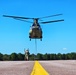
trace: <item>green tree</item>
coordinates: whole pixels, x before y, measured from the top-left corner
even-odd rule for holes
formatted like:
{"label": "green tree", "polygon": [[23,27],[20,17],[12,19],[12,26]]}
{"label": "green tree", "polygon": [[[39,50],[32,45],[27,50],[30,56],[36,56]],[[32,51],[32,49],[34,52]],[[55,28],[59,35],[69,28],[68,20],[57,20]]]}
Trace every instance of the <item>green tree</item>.
{"label": "green tree", "polygon": [[50,60],[50,54],[47,54],[47,53],[43,55],[43,59],[46,60]]}
{"label": "green tree", "polygon": [[3,55],[4,54],[0,53],[0,61],[4,60],[3,59]]}
{"label": "green tree", "polygon": [[57,58],[56,54],[50,54],[50,60],[56,60]]}
{"label": "green tree", "polygon": [[47,53],[43,55],[43,60],[47,60]]}
{"label": "green tree", "polygon": [[39,60],[43,60],[42,54],[38,53],[37,56],[38,61]]}
{"label": "green tree", "polygon": [[67,53],[67,55],[66,53],[67,59],[72,59],[71,53]]}
{"label": "green tree", "polygon": [[60,53],[57,54],[57,59],[60,60],[62,59],[62,54]]}
{"label": "green tree", "polygon": [[6,60],[10,60],[10,55],[4,54],[3,57],[4,62]]}
{"label": "green tree", "polygon": [[18,60],[18,57],[16,53],[12,53],[10,56],[11,60],[16,61],[14,60]]}
{"label": "green tree", "polygon": [[35,58],[35,54],[30,54],[29,56],[29,60],[34,60]]}
{"label": "green tree", "polygon": [[76,53],[74,52],[71,53],[71,58],[75,60],[76,60]]}
{"label": "green tree", "polygon": [[24,60],[24,55],[20,53],[18,53],[17,56],[18,56],[18,60]]}
{"label": "green tree", "polygon": [[65,60],[66,58],[66,54],[62,54],[62,59]]}

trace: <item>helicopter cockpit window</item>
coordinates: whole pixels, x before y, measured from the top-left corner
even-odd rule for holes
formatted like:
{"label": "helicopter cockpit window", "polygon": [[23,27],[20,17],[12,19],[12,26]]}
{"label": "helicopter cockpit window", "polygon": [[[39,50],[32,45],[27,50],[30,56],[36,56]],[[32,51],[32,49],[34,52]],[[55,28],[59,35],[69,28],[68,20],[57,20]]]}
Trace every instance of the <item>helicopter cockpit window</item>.
{"label": "helicopter cockpit window", "polygon": [[35,26],[34,22],[32,26]]}

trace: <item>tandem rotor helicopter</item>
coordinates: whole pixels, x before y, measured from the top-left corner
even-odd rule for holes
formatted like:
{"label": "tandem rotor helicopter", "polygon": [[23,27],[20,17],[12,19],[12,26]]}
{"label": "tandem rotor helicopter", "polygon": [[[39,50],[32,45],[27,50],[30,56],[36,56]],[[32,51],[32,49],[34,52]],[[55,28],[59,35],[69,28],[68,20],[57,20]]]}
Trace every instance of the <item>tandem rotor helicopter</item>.
{"label": "tandem rotor helicopter", "polygon": [[[64,21],[64,19],[56,20],[49,21],[45,21],[45,22],[41,20],[44,18],[49,18],[50,17],[59,16],[63,14],[56,14],[54,15],[48,16],[37,18],[33,18],[23,17],[15,16],[3,15],[3,17],[7,17],[12,18],[17,20],[24,21],[30,23],[32,23],[32,25],[30,29],[29,34],[30,42],[32,38],[33,39],[40,39],[42,42],[42,36],[43,38],[42,33],[43,35],[42,29],[40,25],[40,24],[44,24],[51,23]],[[33,21],[34,22],[27,21],[27,19],[32,19]],[[42,22],[38,22],[38,20],[42,21]]]}

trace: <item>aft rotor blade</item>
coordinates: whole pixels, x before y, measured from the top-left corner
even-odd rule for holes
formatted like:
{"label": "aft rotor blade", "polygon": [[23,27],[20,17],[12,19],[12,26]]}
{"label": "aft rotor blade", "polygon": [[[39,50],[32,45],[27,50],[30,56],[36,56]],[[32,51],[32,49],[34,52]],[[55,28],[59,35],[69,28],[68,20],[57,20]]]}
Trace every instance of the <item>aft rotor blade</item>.
{"label": "aft rotor blade", "polygon": [[62,20],[55,20],[51,21],[41,22],[40,23],[44,24],[48,23],[59,22],[64,21],[64,19],[60,19]]}
{"label": "aft rotor blade", "polygon": [[41,17],[38,19],[47,18],[57,16],[63,15],[61,14],[57,14],[49,16]]}
{"label": "aft rotor blade", "polygon": [[32,19],[34,18],[23,17],[13,16],[3,15],[3,17],[8,17],[13,18],[16,19],[14,18],[26,19]]}

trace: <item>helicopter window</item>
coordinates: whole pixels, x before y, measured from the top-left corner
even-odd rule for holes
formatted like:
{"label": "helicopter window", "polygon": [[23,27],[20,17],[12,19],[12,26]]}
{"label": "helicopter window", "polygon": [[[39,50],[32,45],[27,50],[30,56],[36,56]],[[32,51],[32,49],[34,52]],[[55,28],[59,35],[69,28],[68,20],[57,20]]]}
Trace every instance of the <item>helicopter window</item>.
{"label": "helicopter window", "polygon": [[35,26],[34,22],[32,26]]}

